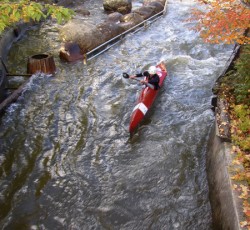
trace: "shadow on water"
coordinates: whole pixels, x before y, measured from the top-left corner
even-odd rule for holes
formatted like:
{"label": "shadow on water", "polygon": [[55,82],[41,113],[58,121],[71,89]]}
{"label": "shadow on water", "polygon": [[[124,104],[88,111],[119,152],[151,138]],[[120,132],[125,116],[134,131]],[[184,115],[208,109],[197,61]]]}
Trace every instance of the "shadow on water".
{"label": "shadow on water", "polygon": [[[193,1],[169,1],[168,13],[148,28],[137,33],[127,36],[121,43],[84,65],[80,62],[72,63],[62,62],[58,57],[60,42],[57,36],[57,28],[53,25],[45,25],[38,30],[29,31],[28,35],[11,49],[8,65],[15,71],[23,72],[25,58],[31,54],[48,52],[54,55],[58,71],[54,77],[47,77],[40,74],[34,75],[20,98],[12,105],[1,119],[0,142],[0,217],[0,225],[2,229],[187,229],[212,229],[211,212],[208,197],[208,188],[206,179],[205,158],[208,134],[213,121],[213,114],[210,108],[211,88],[233,50],[230,46],[203,44],[198,35],[187,28],[189,24],[183,20],[189,16],[191,7],[197,6]],[[140,85],[122,78],[122,72],[135,73],[162,59],[168,68],[169,77],[166,81],[153,107],[132,138],[128,132],[129,119],[140,90]]]}

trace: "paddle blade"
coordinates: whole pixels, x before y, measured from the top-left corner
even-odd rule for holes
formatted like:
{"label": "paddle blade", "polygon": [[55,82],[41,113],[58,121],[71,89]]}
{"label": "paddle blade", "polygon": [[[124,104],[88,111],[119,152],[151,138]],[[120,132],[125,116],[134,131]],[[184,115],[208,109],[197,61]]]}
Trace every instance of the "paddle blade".
{"label": "paddle blade", "polygon": [[129,78],[129,75],[127,73],[123,73],[123,77],[125,78]]}

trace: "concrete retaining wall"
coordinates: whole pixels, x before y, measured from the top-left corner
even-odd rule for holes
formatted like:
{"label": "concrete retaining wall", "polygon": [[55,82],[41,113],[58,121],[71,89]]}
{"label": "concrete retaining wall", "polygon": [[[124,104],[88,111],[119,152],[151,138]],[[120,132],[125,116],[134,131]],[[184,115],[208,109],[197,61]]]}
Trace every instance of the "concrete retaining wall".
{"label": "concrete retaining wall", "polygon": [[6,63],[7,61],[7,59],[8,53],[13,43],[14,42],[15,42],[24,34],[27,29],[28,25],[27,24],[24,24],[20,25],[14,29],[10,29],[2,34],[1,33],[0,40],[0,59],[1,57],[0,64],[0,103],[4,98],[4,90],[6,86],[7,81],[6,76],[6,70],[4,65],[3,62]]}
{"label": "concrete retaining wall", "polygon": [[240,194],[239,191],[233,189],[233,184],[238,184],[234,180],[233,182],[231,178],[234,167],[240,167],[232,164],[232,161],[235,155],[231,150],[231,143],[223,142],[220,137],[217,136],[217,124],[215,123],[214,127],[211,133],[210,138],[208,145],[207,162],[207,174],[209,186],[209,195],[212,211],[214,225],[213,229],[232,230],[247,229],[240,227],[240,222],[244,220],[243,210],[242,205],[242,201],[239,197]]}

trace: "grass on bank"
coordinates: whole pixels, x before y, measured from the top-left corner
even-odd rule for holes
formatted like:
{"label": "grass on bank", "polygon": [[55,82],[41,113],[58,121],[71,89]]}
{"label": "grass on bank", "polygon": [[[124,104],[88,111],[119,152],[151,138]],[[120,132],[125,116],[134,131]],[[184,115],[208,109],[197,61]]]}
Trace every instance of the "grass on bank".
{"label": "grass on bank", "polygon": [[231,136],[233,144],[237,145],[246,155],[250,155],[250,60],[250,45],[246,45],[242,47],[239,57],[234,64],[234,69],[228,72],[221,82],[220,87],[224,94],[230,106],[229,109],[231,128]]}
{"label": "grass on bank", "polygon": [[[243,199],[243,211],[246,217],[246,221],[241,221],[241,227],[245,227],[250,230],[250,197],[249,193],[250,189],[250,60],[250,45],[245,45],[241,47],[240,54],[234,64],[234,68],[227,73],[224,77],[222,77],[219,83],[219,88],[218,97],[222,97],[227,100],[229,105],[230,125],[231,140],[233,145],[232,150],[236,155],[236,159],[234,159],[233,164],[239,164],[243,166],[243,171],[234,172],[232,179],[243,183],[239,186],[235,185],[234,189],[236,189],[241,192],[240,198]],[[248,186],[245,186],[243,182],[247,182]]]}

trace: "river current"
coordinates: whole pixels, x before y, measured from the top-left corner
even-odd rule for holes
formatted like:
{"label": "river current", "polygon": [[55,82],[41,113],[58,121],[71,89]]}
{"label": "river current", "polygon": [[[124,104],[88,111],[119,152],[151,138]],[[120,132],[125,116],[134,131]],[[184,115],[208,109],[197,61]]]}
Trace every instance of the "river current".
{"label": "river current", "polygon": [[[60,45],[57,26],[50,24],[29,31],[22,40],[13,45],[9,55],[8,66],[13,72],[26,72],[26,57],[39,53],[51,53],[55,58],[58,73],[53,77],[40,74],[32,76],[22,95],[6,112],[0,119],[0,229],[130,229],[203,230],[212,229],[211,209],[208,197],[208,187],[206,175],[206,153],[208,136],[214,120],[214,115],[211,108],[212,87],[225,65],[232,52],[232,46],[204,44],[198,34],[188,28],[195,24],[186,21],[193,7],[197,7],[197,1],[169,1],[166,14],[151,25],[134,34],[129,34],[119,43],[104,53],[84,64],[80,61],[73,63],[66,63],[57,58]],[[123,71],[133,75],[161,61],[167,65],[168,75],[156,101],[135,134],[131,137],[128,132],[130,116],[142,86],[134,81],[122,78]],[[94,4],[89,1],[95,11],[101,9],[101,2]]]}

